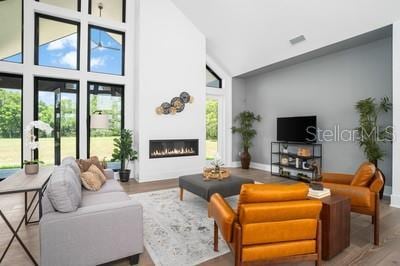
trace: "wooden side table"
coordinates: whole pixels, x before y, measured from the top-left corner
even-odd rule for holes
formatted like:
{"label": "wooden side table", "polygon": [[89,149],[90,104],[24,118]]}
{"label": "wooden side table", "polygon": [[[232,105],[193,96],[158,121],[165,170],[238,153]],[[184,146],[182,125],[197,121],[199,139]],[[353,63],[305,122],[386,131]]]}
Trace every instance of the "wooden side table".
{"label": "wooden side table", "polygon": [[350,245],[350,215],[351,209],[350,200],[348,197],[337,195],[334,195],[320,199],[322,200],[323,205],[321,213],[322,229],[322,260],[328,260],[340,253],[342,251]]}

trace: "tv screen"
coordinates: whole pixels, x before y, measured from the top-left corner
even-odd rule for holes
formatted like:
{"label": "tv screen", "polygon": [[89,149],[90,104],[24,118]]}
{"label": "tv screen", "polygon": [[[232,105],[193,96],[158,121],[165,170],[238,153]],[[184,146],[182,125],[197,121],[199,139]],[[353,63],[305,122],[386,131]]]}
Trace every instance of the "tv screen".
{"label": "tv screen", "polygon": [[305,116],[303,117],[287,117],[277,118],[277,140],[280,141],[291,142],[312,143],[316,142],[316,116]]}

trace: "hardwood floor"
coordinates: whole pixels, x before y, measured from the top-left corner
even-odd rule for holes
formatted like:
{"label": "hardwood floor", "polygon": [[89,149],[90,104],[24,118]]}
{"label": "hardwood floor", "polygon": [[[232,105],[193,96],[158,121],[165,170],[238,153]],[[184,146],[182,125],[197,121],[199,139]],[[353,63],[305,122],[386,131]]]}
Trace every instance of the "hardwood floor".
{"label": "hardwood floor", "polygon": [[[351,214],[351,242],[350,247],[345,250],[340,254],[329,261],[324,261],[323,265],[400,265],[400,209],[393,208],[389,206],[388,201],[384,199],[381,205],[381,244],[378,248],[372,245],[373,233],[370,217],[357,214]],[[0,196],[0,208],[10,220],[14,227],[23,214],[23,194],[17,194],[8,196]],[[142,183],[139,184],[133,181],[122,184],[125,190],[130,194],[177,187],[178,183],[178,179],[169,179],[171,180]],[[22,226],[19,234],[34,256],[39,260],[39,246],[38,225]],[[233,174],[250,178],[262,183],[293,182],[283,178],[272,176],[267,172],[253,169],[246,170],[236,168],[232,170]],[[32,265],[18,242],[14,241],[2,264],[0,265]],[[205,266],[223,266],[233,265],[233,259],[230,253],[206,262],[201,265]],[[2,219],[0,222],[0,253],[2,253],[11,237],[11,233],[8,229]],[[146,251],[140,257],[140,261],[139,265],[153,265],[152,260]],[[110,265],[129,265],[128,260],[121,260]],[[304,265],[313,265],[305,263]]]}

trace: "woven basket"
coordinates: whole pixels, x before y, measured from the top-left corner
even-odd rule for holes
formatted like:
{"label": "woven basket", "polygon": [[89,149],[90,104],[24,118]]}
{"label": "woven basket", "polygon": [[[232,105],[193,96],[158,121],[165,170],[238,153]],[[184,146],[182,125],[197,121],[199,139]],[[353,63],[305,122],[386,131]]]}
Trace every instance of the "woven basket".
{"label": "woven basket", "polygon": [[230,172],[228,169],[224,168],[222,168],[218,171],[217,171],[213,168],[205,168],[203,171],[203,176],[205,181],[210,180],[222,180],[230,177]]}

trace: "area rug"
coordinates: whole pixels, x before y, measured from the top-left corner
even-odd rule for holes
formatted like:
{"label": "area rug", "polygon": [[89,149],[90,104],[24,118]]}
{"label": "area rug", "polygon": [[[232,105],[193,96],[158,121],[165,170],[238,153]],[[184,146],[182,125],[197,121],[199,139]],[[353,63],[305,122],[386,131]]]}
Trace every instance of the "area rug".
{"label": "area rug", "polygon": [[[143,205],[144,235],[145,247],[154,263],[161,266],[196,265],[214,258],[225,254],[229,252],[229,248],[221,238],[219,244],[219,252],[213,252],[213,220],[208,217],[207,202],[203,199],[189,192],[185,191],[183,202],[179,200],[179,188],[169,189],[130,195],[130,197],[138,201]],[[231,206],[236,207],[237,201],[237,195],[226,199]]]}

